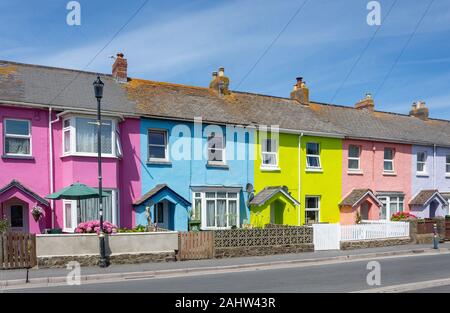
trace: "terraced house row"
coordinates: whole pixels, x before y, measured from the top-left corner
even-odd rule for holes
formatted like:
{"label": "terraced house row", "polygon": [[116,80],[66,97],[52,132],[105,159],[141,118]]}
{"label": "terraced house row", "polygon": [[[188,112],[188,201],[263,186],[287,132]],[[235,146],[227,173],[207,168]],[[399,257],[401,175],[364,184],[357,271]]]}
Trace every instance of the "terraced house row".
{"label": "terraced house row", "polygon": [[[309,90],[299,77],[291,94],[285,98],[229,90],[230,80],[221,68],[212,75],[210,87],[197,87],[129,78],[127,74],[127,61],[122,54],[118,54],[110,74],[99,75],[105,84],[102,107],[104,119],[102,128],[103,184],[107,194],[105,201],[105,219],[124,228],[148,224],[148,217],[160,227],[174,230],[227,228],[264,225],[270,223],[293,225],[332,223],[353,224],[360,220],[389,219],[395,212],[410,211],[421,218],[447,215],[450,195],[450,121],[429,118],[428,110],[424,102],[414,103],[408,115],[376,111],[374,100],[368,95],[353,106],[340,106],[310,101]],[[39,233],[49,228],[60,228],[67,232],[73,232],[78,223],[98,218],[98,204],[96,200],[81,200],[79,208],[74,201],[48,201],[45,196],[77,181],[95,187],[97,183],[96,134],[94,123],[96,104],[92,88],[96,73],[0,61],[0,214],[6,217],[14,230]],[[44,218],[36,221],[30,211],[37,205],[45,210]]]}

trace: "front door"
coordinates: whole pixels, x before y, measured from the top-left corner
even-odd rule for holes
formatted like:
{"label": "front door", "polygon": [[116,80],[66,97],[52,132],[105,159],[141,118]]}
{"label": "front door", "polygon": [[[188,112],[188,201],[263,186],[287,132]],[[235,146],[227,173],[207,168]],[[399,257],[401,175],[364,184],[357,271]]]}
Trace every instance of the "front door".
{"label": "front door", "polygon": [[28,232],[28,225],[27,220],[28,222],[27,210],[25,210],[25,206],[21,204],[11,204],[7,209],[7,220],[9,221],[10,225],[10,230],[14,232]]}
{"label": "front door", "polygon": [[155,205],[155,223],[157,224],[158,228],[168,229],[169,227],[169,217],[168,202],[166,201],[161,201]]}
{"label": "front door", "polygon": [[282,205],[276,202],[272,202],[270,206],[270,223],[272,224],[283,225],[283,217],[284,209]]}

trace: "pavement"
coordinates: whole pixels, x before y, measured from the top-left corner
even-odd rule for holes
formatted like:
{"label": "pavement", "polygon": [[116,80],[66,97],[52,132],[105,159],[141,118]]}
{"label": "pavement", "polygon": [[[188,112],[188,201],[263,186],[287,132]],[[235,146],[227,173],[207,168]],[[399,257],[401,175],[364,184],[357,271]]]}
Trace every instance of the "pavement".
{"label": "pavement", "polygon": [[140,277],[99,282],[82,282],[81,285],[71,286],[66,284],[19,287],[15,289],[0,288],[0,292],[16,292],[74,293],[78,292],[87,293],[95,292],[128,293],[147,292],[170,293],[180,293],[188,299],[201,299],[201,294],[210,293],[303,293],[356,292],[410,292],[414,291],[425,292],[444,290],[450,290],[450,269],[448,265],[450,260],[450,252],[440,253],[436,251],[430,254],[426,252],[410,255],[394,255],[390,257],[375,259],[379,265],[380,273],[379,285],[372,286],[368,284],[368,278],[372,269],[368,269],[368,262],[374,259],[317,263],[301,266],[269,267],[263,270],[248,270],[225,272],[203,273],[199,275],[168,276],[162,277]]}
{"label": "pavement", "polygon": [[[186,261],[178,262],[113,265],[104,269],[96,267],[82,267],[80,272],[83,281],[93,281],[117,279],[151,277],[157,276],[162,277],[177,275],[183,275],[242,270],[256,268],[264,268],[276,266],[292,266],[318,264],[325,262],[332,262],[350,260],[407,255],[414,255],[420,253],[450,253],[450,243],[440,244],[440,250],[433,250],[430,245],[409,245],[342,251],[321,251],[306,253],[251,257]],[[29,276],[30,284],[52,284],[65,282],[69,270],[64,268],[56,269],[30,269]],[[0,272],[0,287],[25,285],[26,270],[5,270]]]}

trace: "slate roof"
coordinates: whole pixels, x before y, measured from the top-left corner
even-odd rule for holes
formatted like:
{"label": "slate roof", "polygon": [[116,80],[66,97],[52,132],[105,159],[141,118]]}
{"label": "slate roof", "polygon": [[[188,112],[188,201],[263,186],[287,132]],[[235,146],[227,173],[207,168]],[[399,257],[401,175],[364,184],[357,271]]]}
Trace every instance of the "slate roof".
{"label": "slate roof", "polygon": [[[347,137],[421,144],[434,144],[450,147],[450,122],[436,119],[423,120],[405,115],[382,112],[371,112],[350,107],[312,102],[310,106],[301,105],[296,100],[249,93],[232,91],[230,95],[220,96],[210,88],[189,86],[129,78],[127,83],[118,83],[111,75],[99,74],[106,85],[101,107],[106,111],[147,117],[191,120],[195,117],[202,117],[204,122],[224,124],[255,125],[278,125],[282,129],[300,131],[311,133],[333,134]],[[96,102],[93,96],[92,82],[96,79],[97,73],[18,63],[0,60],[0,101],[11,101],[54,106],[61,109],[66,108],[95,110]]]}
{"label": "slate roof", "polygon": [[12,188],[16,188],[32,197],[33,198],[38,202],[46,206],[49,206],[50,204],[47,200],[43,198],[28,188],[23,185],[18,181],[13,179],[10,183],[0,189],[0,195],[9,190]]}
{"label": "slate roof", "polygon": [[153,188],[142,196],[140,199],[136,200],[133,204],[134,206],[138,206],[144,203],[156,195],[160,192],[165,189],[167,189],[173,194],[184,202],[188,205],[192,204],[191,203],[183,197],[177,193],[166,184],[158,184]]}
{"label": "slate roof", "polygon": [[258,207],[264,204],[276,195],[276,194],[281,193],[287,197],[291,202],[297,205],[301,204],[287,192],[284,188],[285,187],[278,187],[270,186],[272,187],[267,187],[262,190],[257,194],[254,197],[249,203],[249,205]]}
{"label": "slate roof", "polygon": [[422,206],[424,205],[437,196],[444,204],[446,201],[442,195],[440,194],[438,190],[422,190],[410,201],[410,205],[418,206]]}
{"label": "slate roof", "polygon": [[371,197],[379,202],[375,195],[372,191],[371,189],[355,189],[343,199],[339,205],[342,206],[350,206],[352,207],[359,203],[366,195]]}

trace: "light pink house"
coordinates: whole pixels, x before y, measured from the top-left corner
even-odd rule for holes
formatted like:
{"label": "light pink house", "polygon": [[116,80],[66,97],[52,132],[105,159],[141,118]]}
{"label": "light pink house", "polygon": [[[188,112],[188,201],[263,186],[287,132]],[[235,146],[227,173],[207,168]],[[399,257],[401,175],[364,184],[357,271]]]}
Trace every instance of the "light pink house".
{"label": "light pink house", "polygon": [[[46,200],[45,196],[78,181],[94,188],[98,185],[97,174],[96,139],[95,125],[91,124],[95,118],[96,101],[94,97],[92,84],[97,74],[6,62],[0,61],[0,68],[0,169],[0,216],[7,218],[13,230],[35,233],[42,233],[45,229],[59,228],[66,232],[72,232],[79,222],[98,218],[98,200],[82,200],[78,211],[76,201],[57,200],[53,201]],[[140,118],[133,113],[134,104],[128,101],[125,91],[120,80],[113,75],[102,75],[105,86],[102,108],[103,129],[102,134],[103,172],[103,187],[107,196],[104,201],[104,218],[122,227],[134,227],[132,203],[141,196],[140,171]],[[31,213],[33,208],[38,206],[44,211],[43,215],[37,222]],[[77,75],[77,79],[73,81],[73,75]]]}
{"label": "light pink house", "polygon": [[395,213],[408,210],[407,204],[411,198],[411,185],[409,177],[411,177],[411,145],[384,142],[357,140],[343,140],[343,182],[341,210],[341,224],[355,224],[358,214],[362,219],[375,220],[381,219],[388,220]]}

